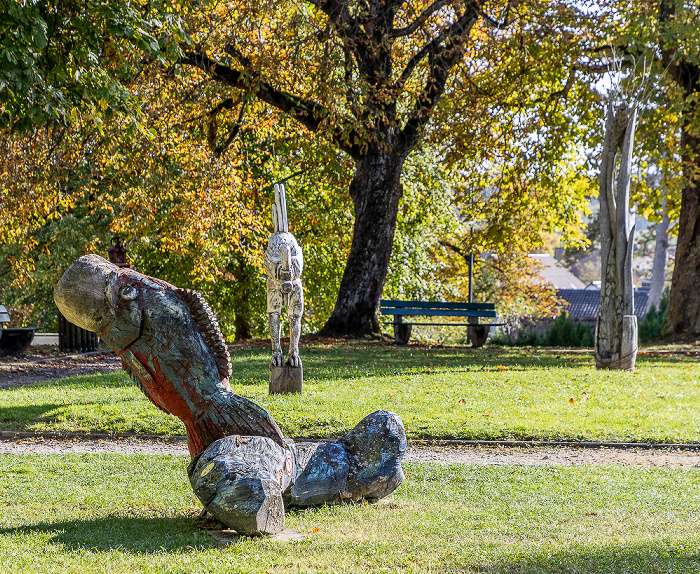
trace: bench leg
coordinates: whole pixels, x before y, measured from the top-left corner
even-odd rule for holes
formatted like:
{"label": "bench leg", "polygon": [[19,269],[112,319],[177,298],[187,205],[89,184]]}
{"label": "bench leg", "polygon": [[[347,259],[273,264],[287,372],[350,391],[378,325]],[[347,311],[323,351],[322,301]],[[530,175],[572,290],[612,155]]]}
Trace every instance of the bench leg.
{"label": "bench leg", "polygon": [[400,322],[394,322],[394,339],[396,344],[401,345],[406,345],[410,339],[412,324],[404,324]]}
{"label": "bench leg", "polygon": [[474,326],[468,327],[468,336],[473,348],[478,348],[484,345],[490,332],[490,326],[482,325],[478,325],[478,319],[470,317],[468,320],[469,323],[475,322]]}

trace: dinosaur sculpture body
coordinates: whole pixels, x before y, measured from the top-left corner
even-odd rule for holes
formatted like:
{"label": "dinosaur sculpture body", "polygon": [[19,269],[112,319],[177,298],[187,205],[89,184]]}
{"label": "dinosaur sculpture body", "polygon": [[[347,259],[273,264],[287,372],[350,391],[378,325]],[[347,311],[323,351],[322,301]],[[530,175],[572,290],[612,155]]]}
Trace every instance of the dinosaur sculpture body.
{"label": "dinosaur sculpture body", "polygon": [[230,435],[265,436],[284,446],[284,438],[278,426],[266,411],[251,401],[232,392],[228,380],[231,373],[230,357],[216,320],[208,306],[198,293],[177,288],[164,281],[141,274],[131,269],[122,269],[95,255],[87,255],[75,261],[59,281],[54,292],[55,301],[66,318],[81,327],[95,332],[121,357],[123,366],[155,406],[181,419],[187,431],[190,454],[194,457],[217,439]]}

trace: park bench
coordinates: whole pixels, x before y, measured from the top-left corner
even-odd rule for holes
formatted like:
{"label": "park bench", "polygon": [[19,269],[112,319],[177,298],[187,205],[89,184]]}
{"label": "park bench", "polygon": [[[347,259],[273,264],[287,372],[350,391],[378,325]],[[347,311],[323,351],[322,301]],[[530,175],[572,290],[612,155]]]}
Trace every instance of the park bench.
{"label": "park bench", "polygon": [[[407,344],[410,338],[412,325],[434,325],[467,326],[469,339],[474,347],[479,347],[484,344],[492,326],[504,325],[496,322],[482,323],[478,322],[480,318],[496,319],[495,305],[491,303],[435,302],[413,301],[382,300],[380,308],[382,314],[394,316],[394,339],[397,344]],[[404,321],[404,317],[467,317],[467,323],[439,322],[426,322]]]}
{"label": "park bench", "polygon": [[4,305],[0,305],[0,357],[19,355],[29,347],[33,339],[36,328],[8,328],[4,327],[10,322],[10,317],[7,309]]}

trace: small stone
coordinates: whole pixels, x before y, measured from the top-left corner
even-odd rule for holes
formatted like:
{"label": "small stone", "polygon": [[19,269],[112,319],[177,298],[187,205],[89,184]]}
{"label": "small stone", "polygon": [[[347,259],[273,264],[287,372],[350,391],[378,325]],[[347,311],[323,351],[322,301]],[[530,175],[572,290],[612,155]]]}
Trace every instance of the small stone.
{"label": "small stone", "polygon": [[294,529],[288,528],[270,538],[279,541],[302,541],[306,540],[306,536],[302,533]]}

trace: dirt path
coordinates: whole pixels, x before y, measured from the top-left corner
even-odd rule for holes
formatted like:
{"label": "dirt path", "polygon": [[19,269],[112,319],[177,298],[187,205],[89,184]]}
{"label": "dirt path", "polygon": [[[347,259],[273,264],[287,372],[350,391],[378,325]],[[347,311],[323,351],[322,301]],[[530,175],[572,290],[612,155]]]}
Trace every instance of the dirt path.
{"label": "dirt path", "polygon": [[[541,466],[554,465],[570,466],[579,465],[608,465],[683,468],[700,467],[700,452],[669,449],[643,449],[539,448],[487,447],[482,446],[448,447],[423,447],[411,445],[407,451],[404,462],[430,462],[446,464]],[[146,440],[130,437],[122,439],[83,439],[75,438],[64,440],[35,438],[14,440],[0,439],[0,454],[66,454],[71,453],[110,454],[188,455],[187,446],[184,440]]]}

